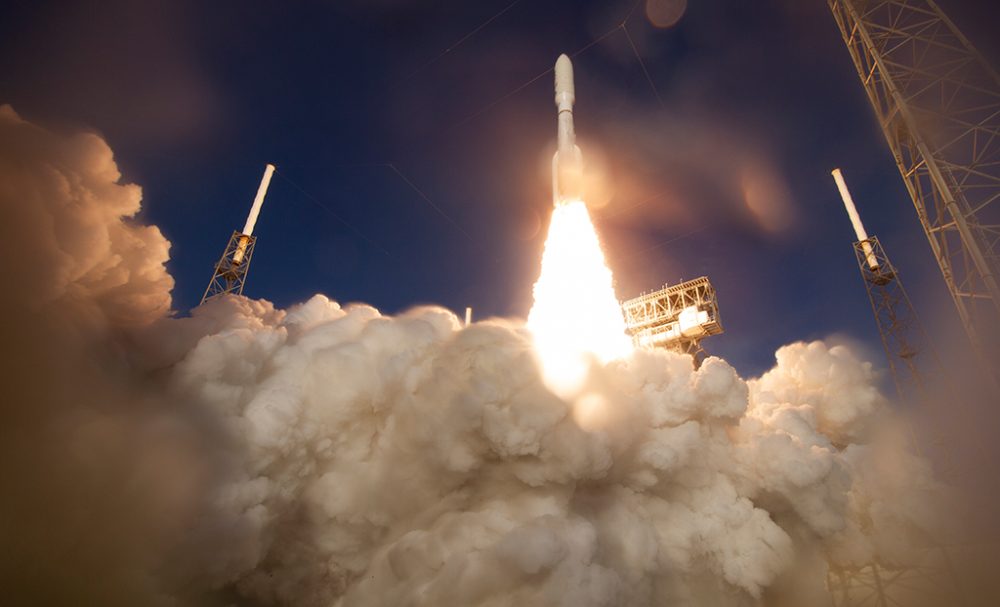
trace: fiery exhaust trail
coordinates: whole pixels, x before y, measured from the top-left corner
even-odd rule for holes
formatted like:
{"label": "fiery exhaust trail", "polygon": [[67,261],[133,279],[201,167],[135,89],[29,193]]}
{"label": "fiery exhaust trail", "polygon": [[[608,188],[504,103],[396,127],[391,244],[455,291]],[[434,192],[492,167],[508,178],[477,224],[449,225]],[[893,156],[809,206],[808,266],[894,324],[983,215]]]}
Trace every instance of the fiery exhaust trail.
{"label": "fiery exhaust trail", "polygon": [[560,55],[555,66],[555,101],[558,111],[558,148],[553,158],[553,195],[554,209],[544,250],[540,276],[534,287],[534,303],[528,317],[528,328],[533,335],[545,380],[551,390],[564,397],[574,397],[582,385],[592,360],[607,362],[631,352],[631,342],[626,336],[623,316],[614,292],[612,274],[606,263],[594,226],[580,194],[582,156],[576,144],[573,111],[575,92],[572,62],[566,55]]}
{"label": "fiery exhaust trail", "polygon": [[578,389],[593,358],[603,363],[626,355],[633,349],[626,335],[624,319],[613,289],[613,279],[586,206],[581,200],[555,206],[542,259],[540,276],[533,289],[534,302],[528,317],[527,325],[533,336],[546,381],[553,390],[562,395],[569,395]]}

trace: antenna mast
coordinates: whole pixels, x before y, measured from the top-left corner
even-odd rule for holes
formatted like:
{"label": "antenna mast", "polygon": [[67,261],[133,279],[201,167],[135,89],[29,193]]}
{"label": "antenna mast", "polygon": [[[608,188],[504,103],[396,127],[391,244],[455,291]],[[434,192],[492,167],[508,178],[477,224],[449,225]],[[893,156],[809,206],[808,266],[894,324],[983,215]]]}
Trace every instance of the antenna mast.
{"label": "antenna mast", "polygon": [[204,293],[200,303],[221,295],[229,293],[242,294],[256,241],[256,237],[252,234],[256,223],[275,168],[273,164],[267,164],[260,184],[242,232],[233,232],[225,249],[215,267],[214,273]]}
{"label": "antenna mast", "polygon": [[917,360],[921,353],[918,342],[928,346],[926,336],[895,268],[890,261],[877,237],[869,237],[863,225],[840,169],[834,169],[832,173],[853,226],[857,240],[854,244],[855,253],[898,395],[902,398],[918,396],[925,390],[924,377]]}

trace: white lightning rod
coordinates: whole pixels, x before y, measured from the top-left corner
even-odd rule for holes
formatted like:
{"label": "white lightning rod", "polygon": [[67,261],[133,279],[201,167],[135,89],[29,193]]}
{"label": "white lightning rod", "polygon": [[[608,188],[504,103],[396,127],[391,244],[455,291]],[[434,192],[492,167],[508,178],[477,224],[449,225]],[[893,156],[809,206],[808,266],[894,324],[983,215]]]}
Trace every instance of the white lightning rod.
{"label": "white lightning rod", "polygon": [[861,243],[869,267],[873,270],[877,270],[879,266],[868,239],[869,238],[864,227],[840,169],[836,168],[831,173],[837,185],[857,238]]}
{"label": "white lightning rod", "polygon": [[234,264],[239,264],[243,261],[249,241],[257,220],[269,186],[270,181],[275,170],[275,165],[268,163],[266,167],[256,195],[249,213],[232,260]]}
{"label": "white lightning rod", "polygon": [[252,235],[253,231],[273,174],[276,167],[272,164],[267,164],[260,184],[252,206],[243,229],[242,233],[248,236]]}

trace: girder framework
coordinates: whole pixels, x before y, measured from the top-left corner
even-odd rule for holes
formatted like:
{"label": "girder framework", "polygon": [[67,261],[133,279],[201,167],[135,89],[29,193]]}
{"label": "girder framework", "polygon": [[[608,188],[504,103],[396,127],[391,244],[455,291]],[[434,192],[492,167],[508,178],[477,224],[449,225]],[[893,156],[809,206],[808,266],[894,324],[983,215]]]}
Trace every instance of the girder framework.
{"label": "girder framework", "polygon": [[1000,139],[1000,78],[932,0],[827,0],[891,150],[970,341],[982,360],[993,360],[1000,322]]}
{"label": "girder framework", "polygon": [[244,287],[256,241],[256,237],[234,231],[222,255],[217,263],[212,277],[201,299],[201,303],[218,296],[230,293],[241,295]]}
{"label": "girder framework", "polygon": [[624,302],[622,306],[628,332],[637,347],[663,347],[692,355],[699,361],[704,353],[699,342],[705,337],[722,333],[723,329],[720,321],[716,293],[707,276],[699,278],[661,289]]}
{"label": "girder framework", "polygon": [[833,607],[906,607],[912,605],[968,605],[967,600],[958,583],[958,577],[948,550],[941,548],[926,549],[914,558],[914,563],[907,566],[872,563],[858,567],[829,568],[827,579],[827,587],[831,595]]}
{"label": "girder framework", "polygon": [[925,387],[925,373],[932,370],[939,372],[939,366],[914,309],[894,267],[876,236],[866,240],[854,243],[855,254],[876,322],[892,376],[899,396],[905,400],[922,398]]}

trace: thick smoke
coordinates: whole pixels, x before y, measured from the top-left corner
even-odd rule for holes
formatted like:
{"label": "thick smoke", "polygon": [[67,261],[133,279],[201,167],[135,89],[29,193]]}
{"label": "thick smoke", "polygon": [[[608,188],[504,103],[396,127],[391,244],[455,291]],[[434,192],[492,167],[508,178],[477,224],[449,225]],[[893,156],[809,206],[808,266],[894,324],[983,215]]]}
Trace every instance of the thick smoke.
{"label": "thick smoke", "polygon": [[5,288],[0,303],[3,330],[0,345],[4,372],[0,402],[0,473],[4,489],[0,505],[0,581],[9,604],[41,605],[92,604],[115,605],[151,604],[159,591],[156,570],[160,557],[183,527],[200,491],[198,448],[208,424],[197,425],[179,407],[160,398],[156,385],[131,369],[122,335],[163,316],[169,308],[172,279],[164,267],[169,245],[156,228],[132,223],[140,202],[140,188],[122,184],[109,147],[96,135],[59,136],[23,121],[7,105],[0,108],[0,277]]}
{"label": "thick smoke", "polygon": [[[528,334],[519,320],[492,320],[465,327],[447,310],[425,306],[390,318],[363,304],[345,307],[321,295],[285,311],[244,297],[217,298],[182,318],[169,317],[171,279],[163,267],[168,245],[156,228],[136,225],[139,188],[121,185],[110,151],[96,135],[64,138],[25,123],[7,108],[0,111],[3,139],[3,273],[12,294],[3,305],[11,337],[2,342],[11,377],[5,382],[0,457],[6,495],[0,506],[5,551],[0,563],[7,595],[24,604],[164,604],[549,606],[756,605],[812,595],[821,587],[830,564],[903,563],[934,542],[942,492],[925,463],[879,431],[888,413],[871,367],[845,347],[816,342],[779,349],[774,369],[747,382],[725,361],[711,357],[697,370],[689,357],[662,351],[640,351],[625,360],[593,365],[578,396],[564,400],[545,388]],[[790,581],[811,579],[804,591]]]}
{"label": "thick smoke", "polygon": [[841,346],[799,343],[779,350],[777,366],[761,379],[745,383],[725,361],[711,357],[696,371],[689,357],[661,351],[639,352],[629,360],[593,369],[582,395],[569,402],[545,389],[527,336],[517,324],[495,321],[463,328],[449,311],[424,307],[391,319],[364,305],[344,309],[320,295],[283,313],[258,304],[219,301],[200,312],[226,319],[231,328],[204,336],[173,368],[171,386],[175,399],[202,403],[222,425],[236,457],[225,481],[211,491],[211,506],[191,536],[197,544],[183,552],[206,557],[189,562],[200,586],[235,585],[240,593],[267,603],[303,605],[564,605],[749,604],[794,565],[797,551],[817,549],[839,564],[893,563],[929,544],[937,488],[922,462],[896,449],[890,455],[905,474],[870,477],[880,460],[869,446],[848,441],[884,407],[870,367]]}
{"label": "thick smoke", "polygon": [[164,267],[168,257],[169,244],[156,227],[138,225],[127,221],[140,211],[141,191],[138,186],[119,183],[120,175],[108,145],[97,134],[85,133],[66,138],[54,135],[19,118],[10,106],[0,106],[0,244],[0,268],[6,284],[16,297],[37,306],[59,306],[119,326],[144,324],[169,311],[173,280]]}

